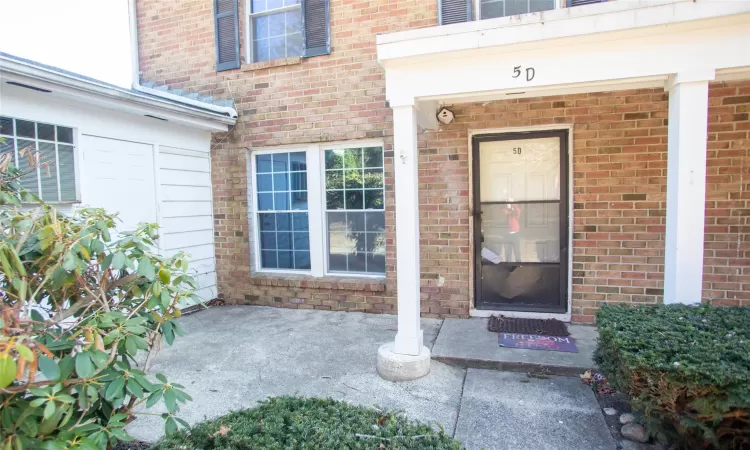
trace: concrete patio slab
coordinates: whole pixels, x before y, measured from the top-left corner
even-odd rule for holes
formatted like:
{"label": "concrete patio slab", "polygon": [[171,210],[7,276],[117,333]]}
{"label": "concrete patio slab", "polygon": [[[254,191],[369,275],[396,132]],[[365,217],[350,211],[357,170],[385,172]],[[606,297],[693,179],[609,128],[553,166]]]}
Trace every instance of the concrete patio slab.
{"label": "concrete patio slab", "polygon": [[[192,423],[225,414],[230,411],[255,406],[257,401],[268,397],[289,394],[308,396],[330,397],[356,404],[403,410],[410,418],[442,425],[448,433],[453,433],[457,417],[465,370],[433,361],[429,375],[419,380],[395,383],[381,379],[376,372],[377,347],[395,338],[397,316],[240,306],[212,308],[180,319],[187,335],[177,340],[173,346],[165,346],[155,360],[151,372],[164,374],[173,382],[183,384],[194,400],[181,408],[180,417]],[[136,439],[153,442],[163,434],[163,421],[157,416],[141,416],[127,428]],[[441,320],[422,319],[426,345],[431,347],[439,331]],[[163,405],[159,404],[148,412],[164,412]]]}
{"label": "concrete patio slab", "polygon": [[576,341],[578,353],[568,353],[552,351],[503,348],[499,346],[497,333],[487,331],[487,319],[473,318],[475,319],[445,319],[436,342],[432,349],[433,360],[463,367],[516,371],[543,371],[551,374],[571,376],[575,376],[594,366],[593,358],[598,332],[594,326],[569,325],[568,330]]}
{"label": "concrete patio slab", "polygon": [[463,442],[468,450],[480,449],[513,450],[519,449],[538,450],[565,450],[570,449],[615,450],[616,444],[606,424],[596,399],[590,387],[583,384],[576,378],[553,376],[546,378],[532,378],[525,374],[478,369],[468,369],[465,382],[459,418],[456,428],[455,438]]}

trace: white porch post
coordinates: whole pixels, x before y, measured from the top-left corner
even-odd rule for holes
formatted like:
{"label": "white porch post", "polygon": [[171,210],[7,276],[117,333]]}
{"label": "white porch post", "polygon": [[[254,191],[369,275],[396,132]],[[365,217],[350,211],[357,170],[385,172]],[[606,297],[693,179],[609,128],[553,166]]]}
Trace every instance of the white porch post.
{"label": "white porch post", "polygon": [[420,324],[420,276],[418,174],[417,111],[413,103],[392,106],[394,127],[394,152],[396,231],[398,326],[395,342],[382,345],[378,353],[378,372],[384,378],[395,381],[420,378],[429,372],[430,352],[423,344],[423,334]]}
{"label": "white porch post", "polygon": [[699,73],[680,73],[670,77],[667,86],[669,92],[667,194],[664,280],[664,303],[700,303],[702,294],[706,174],[707,134],[708,82],[715,77],[713,70]]}

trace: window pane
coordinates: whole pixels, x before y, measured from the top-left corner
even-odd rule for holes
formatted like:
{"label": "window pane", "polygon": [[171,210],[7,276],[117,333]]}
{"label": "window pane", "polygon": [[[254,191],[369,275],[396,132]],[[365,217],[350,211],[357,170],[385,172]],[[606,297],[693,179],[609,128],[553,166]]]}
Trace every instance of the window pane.
{"label": "window pane", "polygon": [[294,269],[293,256],[293,251],[278,251],[278,269]]}
{"label": "window pane", "polygon": [[383,190],[365,190],[365,209],[384,209],[383,200]]}
{"label": "window pane", "polygon": [[295,265],[295,269],[301,269],[308,270],[311,268],[310,255],[309,251],[294,251]]}
{"label": "window pane", "polygon": [[17,136],[22,137],[35,138],[36,136],[35,130],[35,126],[34,122],[32,122],[21,120],[16,120],[16,130]]}
{"label": "window pane", "polygon": [[263,155],[256,155],[256,169],[257,173],[267,173],[272,171],[272,160],[270,154]]}
{"label": "window pane", "polygon": [[373,147],[369,148],[364,148],[364,167],[383,167],[383,150],[379,147]]}
{"label": "window pane", "polygon": [[344,168],[362,168],[362,149],[356,148],[345,149],[344,160]]}
{"label": "window pane", "polygon": [[363,209],[363,193],[360,189],[359,191],[346,191],[346,203],[345,205],[346,209]]}
{"label": "window pane", "polygon": [[308,217],[308,213],[294,213],[290,215],[294,216],[292,220],[293,222],[293,229],[296,231],[309,231]]}
{"label": "window pane", "polygon": [[528,0],[504,0],[506,5],[505,8],[505,16],[517,15],[522,14],[528,13]]}
{"label": "window pane", "polygon": [[276,153],[272,154],[273,164],[273,172],[285,172],[289,170],[289,153]]}
{"label": "window pane", "polygon": [[75,201],[76,199],[74,155],[74,147],[62,144],[58,144],[58,168],[60,183],[60,201]]}
{"label": "window pane", "polygon": [[273,191],[273,180],[272,175],[268,174],[258,174],[257,177],[257,186],[258,192],[268,192]]}
{"label": "window pane", "polygon": [[364,188],[383,188],[383,169],[366,169],[364,172]]}
{"label": "window pane", "polygon": [[363,187],[362,176],[362,169],[358,169],[354,170],[345,170],[345,189],[354,189]]}
{"label": "window pane", "polygon": [[[20,140],[19,138],[18,143],[18,149],[19,153],[18,168],[22,173],[27,173],[19,179],[21,187],[36,195],[39,195],[37,170],[31,169],[35,164],[36,147],[34,141]],[[31,127],[32,133],[34,124],[31,123],[32,129]],[[17,124],[19,124],[24,121],[17,121]],[[22,125],[18,125],[19,130]],[[22,154],[22,150],[27,150]]]}
{"label": "window pane", "polygon": [[481,18],[486,19],[500,17],[504,16],[504,2],[501,0],[500,1],[484,2],[481,5]]}
{"label": "window pane", "polygon": [[385,231],[384,224],[384,212],[364,212],[366,225],[366,230],[370,232],[378,232]]}
{"label": "window pane", "polygon": [[344,209],[340,212],[330,212],[326,214],[328,237],[328,268],[329,272],[385,273],[385,244],[384,211],[365,212],[365,209],[383,209],[383,149],[379,147],[351,148],[343,150],[329,150],[325,151],[326,171],[326,205],[328,210]]}
{"label": "window pane", "polygon": [[14,134],[13,119],[6,117],[0,117],[0,134],[5,135],[11,136]]}
{"label": "window pane", "polygon": [[344,191],[328,191],[326,195],[326,208],[329,210],[344,209],[344,204],[343,200],[344,196]]}
{"label": "window pane", "polygon": [[259,223],[261,231],[276,231],[276,221],[275,214],[271,213],[260,213],[259,216]]}
{"label": "window pane", "polygon": [[38,123],[37,125],[38,139],[53,141],[55,140],[55,127],[52,125]]}
{"label": "window pane", "polygon": [[253,13],[262,12],[266,10],[266,0],[252,0],[251,5],[251,12]]}
{"label": "window pane", "polygon": [[[258,214],[260,237],[258,246],[261,256],[261,269],[310,270],[308,212],[295,213],[283,212],[292,209],[307,210],[307,180],[305,152],[289,153],[285,152],[256,156],[256,170],[263,170],[267,173],[255,173],[259,190],[264,189],[269,192],[258,192],[259,204],[257,209],[270,211]],[[290,187],[294,187],[295,191],[289,191]],[[290,167],[296,171],[290,172]]]}
{"label": "window pane", "polygon": [[257,210],[273,210],[273,194],[269,193],[258,193],[258,203]]}
{"label": "window pane", "polygon": [[11,162],[15,167],[15,158],[14,139],[6,137],[0,142],[0,155],[6,153],[11,153],[13,156]]}
{"label": "window pane", "polygon": [[67,143],[73,144],[73,129],[66,127],[57,126],[57,141]]}
{"label": "window pane", "polygon": [[[298,56],[302,56],[302,27],[301,8],[297,8],[291,11],[275,13],[253,18],[253,45],[255,61],[263,61]],[[283,6],[283,0],[268,0],[265,10],[271,10]]]}
{"label": "window pane", "polygon": [[291,165],[291,171],[306,171],[306,152],[295,152],[289,154],[290,161]]}
{"label": "window pane", "polygon": [[[40,171],[42,192],[41,197],[43,201],[58,201],[58,184],[55,151],[55,143],[39,142],[40,162]],[[40,136],[43,130],[40,126],[39,130]]]}
{"label": "window pane", "polygon": [[325,150],[325,163],[326,169],[343,169],[343,158],[344,150]]}
{"label": "window pane", "polygon": [[325,172],[326,182],[326,189],[343,189],[344,185],[344,172],[340,170],[328,170]]}
{"label": "window pane", "polygon": [[307,191],[294,191],[290,193],[291,201],[291,209],[296,210],[308,210],[308,206]]}
{"label": "window pane", "polygon": [[289,189],[288,182],[288,178],[286,173],[279,174],[273,174],[273,190],[278,192],[279,191],[285,191]]}
{"label": "window pane", "polygon": [[536,12],[550,10],[554,9],[554,0],[530,0],[530,12]]}
{"label": "window pane", "polygon": [[559,216],[560,206],[558,202],[552,203],[526,203],[482,205],[483,215],[484,246],[496,254],[504,262],[558,262],[560,258],[560,223]]}

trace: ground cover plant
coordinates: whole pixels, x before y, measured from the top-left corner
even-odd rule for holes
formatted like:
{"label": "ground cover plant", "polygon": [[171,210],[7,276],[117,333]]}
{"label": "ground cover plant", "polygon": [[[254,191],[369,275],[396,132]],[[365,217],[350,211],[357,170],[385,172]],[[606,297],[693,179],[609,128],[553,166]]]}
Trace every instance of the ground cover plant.
{"label": "ground cover plant", "polygon": [[196,424],[192,427],[167,436],[155,445],[151,450],[200,449],[204,450],[297,449],[378,449],[385,450],[408,449],[412,450],[431,449],[461,449],[460,444],[441,431],[436,431],[428,425],[408,420],[401,414],[348,404],[330,399],[306,398],[286,396],[268,399],[255,408],[233,412],[221,417]]}
{"label": "ground cover plant", "polygon": [[630,395],[634,407],[644,413],[649,429],[667,439],[677,441],[686,448],[750,449],[750,308],[731,307],[714,307],[707,304],[698,306],[680,305],[654,305],[635,307],[606,305],[598,310],[599,344],[595,359],[611,383],[620,390]]}

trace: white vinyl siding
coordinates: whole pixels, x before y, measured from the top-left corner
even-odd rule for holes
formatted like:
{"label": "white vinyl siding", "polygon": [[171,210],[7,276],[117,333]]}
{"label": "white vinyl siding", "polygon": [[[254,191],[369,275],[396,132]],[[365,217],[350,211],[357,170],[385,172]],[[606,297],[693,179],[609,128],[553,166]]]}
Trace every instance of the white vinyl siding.
{"label": "white vinyl siding", "polygon": [[160,246],[166,256],[170,256],[181,250],[190,255],[190,269],[197,278],[199,283],[197,294],[205,300],[215,298],[217,294],[215,261],[210,161],[208,153],[165,146],[159,146],[158,169],[161,231]]}

